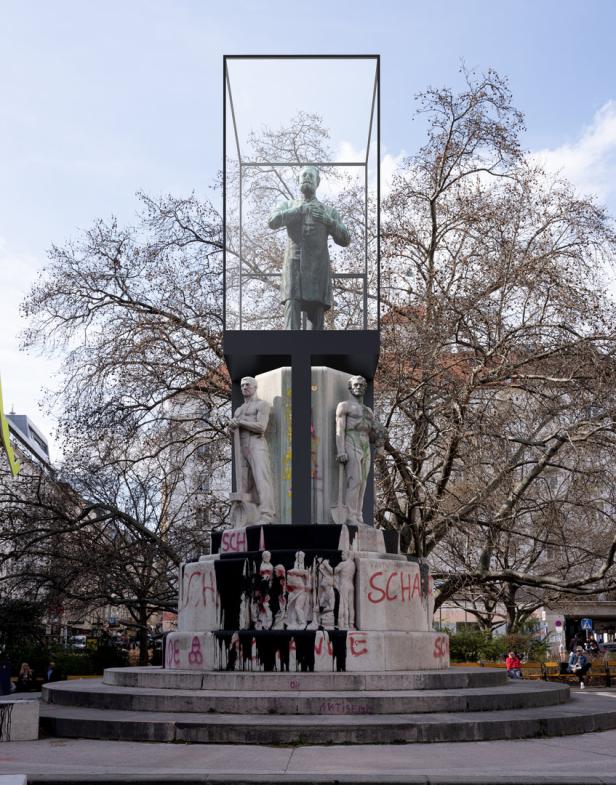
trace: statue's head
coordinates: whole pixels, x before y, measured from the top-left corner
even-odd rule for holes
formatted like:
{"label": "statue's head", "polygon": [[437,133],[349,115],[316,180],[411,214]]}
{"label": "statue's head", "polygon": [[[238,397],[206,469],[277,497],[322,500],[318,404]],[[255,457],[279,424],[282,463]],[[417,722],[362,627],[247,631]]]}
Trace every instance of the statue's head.
{"label": "statue's head", "polygon": [[266,550],[262,552],[262,561],[266,563],[270,563],[271,559],[271,552],[270,552]]}
{"label": "statue's head", "polygon": [[320,176],[318,168],[314,166],[306,166],[302,168],[299,177],[300,189],[305,196],[312,196],[315,194],[320,182]]}
{"label": "statue's head", "polygon": [[348,387],[352,394],[356,396],[363,396],[367,388],[367,383],[364,377],[359,375],[349,377],[348,383]]}
{"label": "statue's head", "polygon": [[240,384],[240,388],[243,396],[250,396],[256,392],[257,386],[257,382],[255,378],[247,376],[242,378]]}

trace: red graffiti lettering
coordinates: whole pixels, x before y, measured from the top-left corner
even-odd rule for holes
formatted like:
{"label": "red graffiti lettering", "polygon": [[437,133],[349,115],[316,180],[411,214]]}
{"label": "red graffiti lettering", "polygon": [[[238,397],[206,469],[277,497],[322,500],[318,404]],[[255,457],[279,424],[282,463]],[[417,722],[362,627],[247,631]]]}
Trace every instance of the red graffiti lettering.
{"label": "red graffiti lettering", "polygon": [[203,656],[201,650],[200,639],[195,635],[192,640],[191,650],[188,655],[188,661],[190,665],[203,665]]}
{"label": "red graffiti lettering", "polygon": [[203,603],[204,607],[207,607],[207,601],[206,592],[210,592],[213,600],[215,603],[216,594],[216,590],[214,578],[214,574],[209,570],[209,584],[206,584],[206,577],[205,572],[202,576],[202,593]]}
{"label": "red graffiti lettering", "polygon": [[300,687],[300,682],[296,680],[291,680],[289,683],[289,688],[292,689],[299,689]]}
{"label": "red graffiti lettering", "polygon": [[[325,640],[325,636],[320,636],[319,640],[315,642],[315,646],[314,650],[316,656],[320,656],[323,652],[323,645]],[[327,653],[329,656],[333,656],[333,649],[331,641],[327,638]]]}
{"label": "red graffiti lettering", "polygon": [[244,531],[227,530],[223,533],[221,541],[221,553],[234,552],[238,552],[246,550],[246,535]]}
{"label": "red graffiti lettering", "polygon": [[449,649],[449,641],[447,636],[438,636],[435,640],[435,644],[433,654],[434,658],[438,659],[447,656]]}
{"label": "red graffiti lettering", "polygon": [[389,601],[393,601],[397,599],[399,595],[390,595],[389,591],[391,582],[398,574],[397,571],[393,571],[388,577],[385,590],[386,594],[386,599]]}
{"label": "red graffiti lettering", "polygon": [[[394,571],[388,574],[386,580],[383,576],[386,574],[381,571],[376,571],[370,576],[369,581],[370,590],[368,593],[368,600],[374,604],[378,604],[386,600],[390,602],[398,601],[403,603],[407,601],[411,601],[415,595],[421,596],[421,581],[418,573],[412,574]],[[399,585],[400,594],[397,590]]]}
{"label": "red graffiti lettering", "polygon": [[[401,602],[405,603],[405,595],[408,597],[409,601],[412,599],[412,576],[409,574],[400,573]],[[408,578],[408,582],[406,584],[404,580],[405,577]]]}
{"label": "red graffiti lettering", "polygon": [[180,655],[179,640],[175,639],[176,640],[167,640],[166,645],[166,663],[167,667],[179,666],[180,660]]}
{"label": "red graffiti lettering", "polygon": [[384,589],[379,586],[377,586],[375,582],[378,577],[383,575],[383,571],[377,571],[372,574],[369,579],[369,585],[375,592],[379,592],[380,596],[379,595],[375,595],[370,590],[368,593],[368,600],[376,605],[386,599],[386,593]]}
{"label": "red graffiti lettering", "polygon": [[349,634],[349,638],[350,648],[351,655],[355,657],[362,656],[368,653],[367,643],[367,639],[364,637],[357,636],[353,634]]}
{"label": "red graffiti lettering", "polygon": [[191,586],[194,578],[198,580],[201,576],[200,570],[195,570],[197,571],[192,572],[188,580],[185,595],[184,602],[184,606],[188,606],[190,605],[196,607],[199,605],[200,598],[196,593],[191,604]]}

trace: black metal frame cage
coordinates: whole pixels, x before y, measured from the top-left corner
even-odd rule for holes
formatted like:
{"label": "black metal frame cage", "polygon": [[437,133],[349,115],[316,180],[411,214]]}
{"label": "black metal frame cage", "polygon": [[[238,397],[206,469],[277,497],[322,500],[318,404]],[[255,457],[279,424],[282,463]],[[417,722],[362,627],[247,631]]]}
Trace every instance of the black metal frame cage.
{"label": "black metal frame cage", "polygon": [[[251,279],[264,280],[279,277],[282,273],[245,269],[243,239],[244,230],[243,199],[243,185],[246,171],[254,167],[270,167],[300,168],[311,165],[324,169],[353,167],[363,171],[363,209],[364,213],[363,264],[358,272],[332,272],[333,283],[347,279],[359,281],[361,285],[362,322],[358,329],[368,330],[379,329],[380,323],[380,70],[380,55],[299,55],[224,55],[223,60],[223,191],[224,323],[224,330],[246,329],[244,314],[244,288]],[[318,161],[312,160],[290,161],[251,160],[245,156],[242,146],[237,109],[233,95],[233,75],[230,71],[230,65],[240,63],[250,66],[250,61],[273,61],[277,64],[288,60],[287,68],[296,67],[306,60],[306,68],[314,61],[330,61],[329,65],[334,71],[338,61],[359,61],[375,64],[368,115],[367,139],[363,159],[351,161]],[[236,162],[239,181],[239,224],[237,254],[238,288],[236,308],[237,313],[233,325],[228,317],[228,284],[230,280],[228,262],[228,202],[230,198],[228,161],[230,153],[227,137],[230,131],[231,143]],[[369,233],[369,194],[371,182],[375,199],[372,231]],[[369,259],[374,263],[372,281],[376,283],[376,291],[369,292]],[[369,320],[369,295],[375,299],[374,317]],[[369,235],[373,237],[374,242],[369,250]],[[370,166],[372,159],[373,163],[374,175]]]}

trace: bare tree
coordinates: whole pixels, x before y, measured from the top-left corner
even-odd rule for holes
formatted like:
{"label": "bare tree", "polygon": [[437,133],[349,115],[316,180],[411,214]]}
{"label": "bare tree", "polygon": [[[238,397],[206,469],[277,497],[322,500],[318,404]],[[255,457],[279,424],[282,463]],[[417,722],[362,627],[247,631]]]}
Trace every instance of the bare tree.
{"label": "bare tree", "polygon": [[[614,488],[614,308],[601,277],[616,248],[616,237],[608,214],[591,200],[579,198],[567,183],[549,178],[524,155],[518,139],[524,124],[503,79],[491,71],[483,76],[465,73],[466,87],[458,94],[448,89],[430,89],[419,98],[419,113],[427,123],[427,143],[401,166],[383,210],[382,353],[377,392],[382,416],[390,428],[385,457],[377,459],[378,524],[400,529],[404,551],[435,560],[441,589],[439,603],[461,591],[485,591],[509,604],[511,625],[520,617],[520,593],[594,592],[615,587],[616,530]],[[229,388],[221,348],[222,233],[219,214],[211,204],[168,198],[157,201],[142,196],[144,210],[135,228],[99,222],[77,242],[51,249],[50,265],[24,305],[32,324],[24,345],[66,352],[63,382],[58,394],[66,453],[75,466],[95,443],[103,465],[137,468],[175,452],[183,457],[205,443],[226,452],[223,431]],[[330,156],[327,132],[316,118],[304,114],[288,129],[268,130],[250,142],[263,165],[250,170],[245,183],[247,235],[242,244],[242,263],[258,284],[249,306],[269,318],[278,301],[275,282],[260,273],[280,270],[281,239],[266,230],[262,212],[295,189],[290,180],[296,168],[274,171],[268,162]],[[366,229],[363,216],[354,210],[353,184],[341,181],[334,197],[358,238]],[[233,265],[240,252],[233,209],[228,211],[228,286],[237,286]],[[154,525],[127,513],[124,496],[115,513],[135,536],[149,537]]]}
{"label": "bare tree", "polygon": [[[614,306],[606,295],[601,272],[614,253],[616,237],[608,214],[591,200],[578,198],[567,183],[550,179],[524,156],[518,140],[523,118],[513,106],[505,81],[492,72],[480,77],[466,73],[467,86],[461,93],[432,89],[420,96],[420,111],[428,120],[428,141],[418,154],[404,162],[384,207],[384,345],[379,380],[381,406],[390,431],[385,458],[378,461],[380,524],[400,528],[404,549],[419,556],[440,555],[441,602],[462,589],[501,585],[591,592],[616,582],[612,566],[616,542],[612,468],[614,464]],[[473,546],[465,552],[459,544],[471,540]],[[558,484],[559,492],[550,492],[550,482]]]}
{"label": "bare tree", "polygon": [[108,605],[124,608],[132,618],[139,637],[141,662],[147,662],[148,622],[153,613],[163,610],[175,610],[177,601],[177,569],[182,560],[196,560],[207,546],[206,532],[195,514],[194,495],[187,490],[184,468],[167,447],[156,451],[156,456],[133,461],[117,444],[114,459],[110,460],[111,449],[108,439],[103,453],[93,444],[88,454],[73,455],[65,462],[59,475],[52,472],[32,472],[15,479],[5,476],[0,484],[0,507],[4,515],[0,533],[0,586],[3,594],[47,599],[51,603],[88,611]]}
{"label": "bare tree", "polygon": [[195,427],[203,437],[220,432],[217,414],[226,401],[228,382],[223,362],[221,342],[222,313],[220,292],[222,283],[221,224],[219,214],[211,204],[202,204],[195,198],[153,200],[141,194],[143,209],[136,226],[121,228],[116,221],[99,221],[76,242],[51,247],[50,262],[22,307],[32,325],[24,337],[24,346],[64,352],[62,383],[55,397],[60,414],[60,434],[69,449],[76,442],[100,440],[109,430],[122,431],[128,440],[168,414],[163,407],[177,396],[195,392],[207,413]]}

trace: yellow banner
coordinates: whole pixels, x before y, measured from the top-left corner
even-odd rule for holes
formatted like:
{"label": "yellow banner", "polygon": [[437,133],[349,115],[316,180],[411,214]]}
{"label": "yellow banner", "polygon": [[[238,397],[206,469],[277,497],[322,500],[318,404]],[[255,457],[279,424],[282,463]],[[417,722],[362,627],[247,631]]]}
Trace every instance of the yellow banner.
{"label": "yellow banner", "polygon": [[5,453],[6,453],[13,476],[17,476],[20,470],[20,463],[15,457],[10,439],[9,426],[8,422],[4,414],[4,407],[3,405],[1,379],[0,381],[0,437]]}

